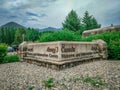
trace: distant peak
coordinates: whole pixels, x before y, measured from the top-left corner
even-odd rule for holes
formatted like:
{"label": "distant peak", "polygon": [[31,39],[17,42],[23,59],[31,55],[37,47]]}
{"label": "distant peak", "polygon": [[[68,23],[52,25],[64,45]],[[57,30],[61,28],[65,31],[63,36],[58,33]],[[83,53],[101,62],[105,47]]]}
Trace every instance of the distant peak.
{"label": "distant peak", "polygon": [[48,27],[47,28],[39,29],[40,32],[49,31],[55,31],[62,30],[60,28]]}
{"label": "distant peak", "polygon": [[11,21],[12,22],[9,22],[1,26],[1,27],[14,28],[25,28],[25,27],[15,22]]}

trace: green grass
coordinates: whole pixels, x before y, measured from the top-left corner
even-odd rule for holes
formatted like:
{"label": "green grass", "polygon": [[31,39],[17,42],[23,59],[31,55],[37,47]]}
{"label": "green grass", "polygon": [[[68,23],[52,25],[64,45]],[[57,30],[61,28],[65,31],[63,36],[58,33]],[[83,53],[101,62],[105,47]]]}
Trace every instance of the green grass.
{"label": "green grass", "polygon": [[101,86],[105,85],[105,83],[101,81],[101,79],[97,77],[85,77],[83,81],[83,82],[88,83],[89,83],[93,86]]}
{"label": "green grass", "polygon": [[5,56],[2,62],[2,63],[6,63],[17,62],[19,61],[19,56],[15,54],[13,55],[9,55]]}

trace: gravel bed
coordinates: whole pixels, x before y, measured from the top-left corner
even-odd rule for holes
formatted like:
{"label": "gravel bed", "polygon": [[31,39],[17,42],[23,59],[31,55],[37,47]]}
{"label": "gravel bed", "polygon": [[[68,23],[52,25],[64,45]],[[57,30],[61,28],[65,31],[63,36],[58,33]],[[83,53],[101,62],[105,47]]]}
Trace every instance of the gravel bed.
{"label": "gravel bed", "polygon": [[[59,71],[54,70],[43,67],[42,67],[24,62],[9,63],[5,64],[0,64],[0,90],[120,90],[120,61],[109,61],[106,60],[102,61],[98,61],[81,64],[77,66]],[[95,84],[94,86],[91,82],[85,82],[85,80],[88,76],[89,77],[93,79],[96,79],[96,77],[98,81],[104,83],[103,85],[99,85]],[[53,78],[54,80],[52,89],[48,89],[45,85],[44,81],[50,79],[48,78]]]}

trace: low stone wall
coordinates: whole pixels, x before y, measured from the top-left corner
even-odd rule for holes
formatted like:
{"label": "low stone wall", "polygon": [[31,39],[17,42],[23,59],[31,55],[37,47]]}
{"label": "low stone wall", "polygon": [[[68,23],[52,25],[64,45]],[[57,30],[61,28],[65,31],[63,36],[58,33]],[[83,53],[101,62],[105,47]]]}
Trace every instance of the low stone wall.
{"label": "low stone wall", "polygon": [[40,64],[38,64],[43,66],[50,65],[57,65],[58,67],[62,67],[62,65],[69,64],[72,66],[71,62],[75,64],[82,61],[87,61],[97,59],[106,59],[107,57],[107,50],[106,46],[107,47],[105,42],[101,40],[95,40],[97,41],[87,42],[75,42],[61,41],[55,42],[39,43],[25,43],[25,42],[20,45],[20,54],[21,60],[26,61],[24,60],[28,60],[28,62],[32,62],[33,61],[35,63],[43,63],[46,65]]}
{"label": "low stone wall", "polygon": [[82,37],[87,37],[91,35],[99,34],[105,32],[110,32],[117,31],[115,32],[120,31],[120,25],[115,25],[117,26],[112,26],[101,28],[89,30],[87,30],[82,33]]}

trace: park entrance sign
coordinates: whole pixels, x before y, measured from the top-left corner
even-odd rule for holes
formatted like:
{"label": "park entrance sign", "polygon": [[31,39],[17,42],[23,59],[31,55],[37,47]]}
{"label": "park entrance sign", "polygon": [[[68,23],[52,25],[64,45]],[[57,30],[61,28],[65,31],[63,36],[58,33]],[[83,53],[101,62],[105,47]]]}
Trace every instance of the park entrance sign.
{"label": "park entrance sign", "polygon": [[40,43],[31,43],[25,42],[21,43],[19,47],[20,49],[20,55],[21,61],[26,61],[30,63],[34,63],[38,65],[43,66],[50,68],[57,69],[62,69],[67,67],[71,67],[80,64],[78,63],[83,63],[83,62],[99,60],[107,59],[107,47],[106,43],[102,40],[95,40],[91,42],[81,42],[65,41],[50,42]]}

